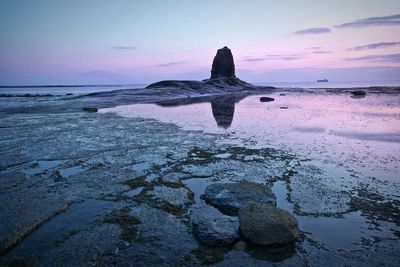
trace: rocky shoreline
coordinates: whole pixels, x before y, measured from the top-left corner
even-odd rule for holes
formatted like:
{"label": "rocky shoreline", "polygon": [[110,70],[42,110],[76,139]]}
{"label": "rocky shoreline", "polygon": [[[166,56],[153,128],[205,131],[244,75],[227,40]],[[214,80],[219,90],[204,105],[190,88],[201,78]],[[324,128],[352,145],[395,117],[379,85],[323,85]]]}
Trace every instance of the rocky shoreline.
{"label": "rocky shoreline", "polygon": [[[229,108],[248,95],[281,91],[287,93],[292,91],[266,87],[253,87],[233,76],[198,82],[165,81],[141,90],[123,90],[57,98],[43,102],[44,97],[23,97],[13,103],[0,97],[0,142],[1,146],[0,169],[1,182],[0,189],[0,265],[11,266],[87,266],[91,265],[106,266],[194,266],[206,265],[217,266],[304,266],[336,265],[363,266],[380,265],[395,266],[400,264],[399,250],[400,202],[397,182],[383,181],[332,162],[317,163],[315,158],[275,147],[271,144],[255,145],[252,139],[238,139],[233,133],[209,134],[198,131],[185,131],[172,123],[162,123],[153,119],[129,118],[110,113],[82,112],[83,107],[101,108],[134,103],[154,103],[165,107],[207,101],[213,103],[215,116],[222,128],[231,121]],[[351,96],[350,89],[332,90],[328,93],[345,93]],[[319,91],[302,90],[304,94],[315,94]],[[376,92],[375,88],[366,95]]]}
{"label": "rocky shoreline", "polygon": [[[348,188],[334,186],[335,182],[324,181],[317,177],[328,175],[323,170],[294,155],[267,147],[250,149],[251,143],[244,142],[242,146],[226,143],[226,137],[195,132],[182,131],[176,126],[143,119],[122,118],[112,114],[90,113],[68,110],[75,100],[59,100],[55,105],[57,114],[35,107],[27,114],[15,112],[2,117],[0,130],[3,150],[9,156],[1,158],[1,212],[3,254],[0,261],[4,264],[24,263],[31,264],[59,263],[66,265],[83,264],[128,265],[134,261],[147,265],[190,265],[211,264],[230,265],[234,263],[247,264],[263,264],[271,262],[318,265],[333,259],[340,263],[360,264],[385,262],[389,265],[399,260],[396,255],[396,235],[374,239],[367,236],[359,252],[336,250],[314,237],[310,229],[301,228],[304,219],[315,216],[324,216],[333,222],[344,216],[361,216],[376,225],[383,233],[397,232],[399,205],[396,199],[373,189],[357,183]],[[214,184],[239,183],[244,181],[271,186],[279,205],[289,205],[299,221],[301,241],[296,245],[264,247],[256,245],[241,236],[238,218],[222,214],[199,197],[207,192],[206,187]],[[378,188],[395,187],[379,183],[376,179],[370,183]],[[273,188],[280,183],[285,186],[282,193]],[[94,247],[91,251],[81,249],[81,245]],[[372,236],[379,236],[378,232],[364,230]],[[25,146],[27,133],[29,132],[29,146]],[[63,226],[62,220],[68,220],[70,226]],[[47,240],[42,245],[34,240]],[[91,209],[92,216],[83,215]],[[67,247],[74,257],[64,251]],[[324,257],[313,257],[323,252]],[[32,107],[42,104],[31,102]],[[321,199],[326,203],[318,207]]]}

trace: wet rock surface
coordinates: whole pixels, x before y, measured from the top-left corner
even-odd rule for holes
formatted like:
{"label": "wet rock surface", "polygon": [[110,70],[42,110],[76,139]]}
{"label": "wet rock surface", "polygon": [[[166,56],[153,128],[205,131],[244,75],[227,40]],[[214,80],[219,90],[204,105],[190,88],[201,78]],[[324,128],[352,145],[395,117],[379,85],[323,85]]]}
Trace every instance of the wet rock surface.
{"label": "wet rock surface", "polygon": [[[378,179],[387,172],[387,164],[398,161],[395,154],[380,159],[382,168],[374,172],[360,171],[353,162],[342,164],[312,150],[309,154],[299,154],[268,142],[256,144],[252,138],[239,140],[231,131],[220,135],[193,131],[185,131],[172,124],[161,123],[151,119],[127,118],[100,112],[96,114],[81,112],[84,106],[101,107],[133,102],[170,100],[179,95],[179,103],[188,97],[177,92],[166,91],[160,95],[156,95],[157,90],[164,90],[160,87],[143,90],[106,93],[68,99],[50,98],[45,104],[34,97],[18,97],[18,100],[0,99],[0,238],[1,246],[0,265],[23,264],[37,266],[130,266],[134,264],[145,266],[197,266],[201,265],[228,266],[316,266],[327,265],[374,266],[378,265],[399,266],[399,220],[400,208],[398,182]],[[273,248],[253,244],[247,240],[245,247],[240,239],[228,245],[208,246],[199,241],[192,224],[194,211],[213,207],[200,198],[206,187],[213,184],[239,183],[245,181],[271,185],[278,207],[289,211],[298,220],[303,240],[294,246]],[[237,81],[228,78],[201,82],[203,86],[226,85]],[[368,167],[371,157],[363,159],[355,153],[352,160],[358,160]],[[197,97],[202,94],[187,87],[185,92]],[[222,228],[211,226],[211,233],[219,233]],[[215,209],[215,218],[227,218]],[[325,150],[333,151],[328,145]],[[291,91],[284,98],[290,98]]]}
{"label": "wet rock surface", "polygon": [[212,184],[206,187],[204,194],[202,197],[207,203],[209,203],[217,208],[222,212],[229,215],[236,215],[240,208],[244,206],[249,202],[266,203],[273,206],[276,206],[276,197],[272,191],[268,186],[262,184],[251,182],[242,182],[240,183],[230,183]]}
{"label": "wet rock surface", "polygon": [[216,213],[204,208],[200,210],[194,210],[192,214],[192,222],[194,233],[199,241],[206,245],[211,246],[216,246],[220,245],[225,246],[231,245],[235,240],[239,239],[238,229],[239,225],[237,217],[231,217]]}
{"label": "wet rock surface", "polygon": [[281,245],[295,242],[300,239],[300,237],[297,220],[292,215],[286,211],[266,204],[254,203],[248,203],[239,210],[238,216],[240,224],[241,233],[253,243],[261,245]]}
{"label": "wet rock surface", "polygon": [[[118,207],[121,204],[111,201],[106,201],[88,200],[81,203],[75,204],[62,213],[45,223],[27,237],[14,249],[5,257],[11,259],[16,258],[21,259],[33,265],[40,264],[47,261],[52,262],[57,254],[65,259],[67,255],[63,255],[61,248],[57,248],[57,251],[49,254],[48,251],[54,250],[54,245],[61,241],[60,245],[64,246],[62,240],[68,240],[73,235],[75,240],[70,242],[76,247],[78,240],[82,236],[81,233],[89,233],[100,229],[88,229],[87,227],[97,220],[102,218],[107,213]],[[112,242],[111,238],[108,242]],[[111,232],[111,235],[116,234]],[[71,259],[66,262],[71,262]],[[100,244],[96,244],[98,247]],[[113,238],[115,241],[116,237]]]}
{"label": "wet rock surface", "polygon": [[85,107],[81,110],[88,112],[98,112],[98,108],[94,107]]}
{"label": "wet rock surface", "polygon": [[246,242],[242,241],[239,241],[235,243],[233,249],[239,251],[244,251],[247,247],[247,246]]}
{"label": "wet rock surface", "polygon": [[166,202],[168,204],[178,208],[181,207],[181,208],[191,203],[191,192],[185,188],[173,188],[165,186],[155,186],[151,192],[152,198],[156,201]]}

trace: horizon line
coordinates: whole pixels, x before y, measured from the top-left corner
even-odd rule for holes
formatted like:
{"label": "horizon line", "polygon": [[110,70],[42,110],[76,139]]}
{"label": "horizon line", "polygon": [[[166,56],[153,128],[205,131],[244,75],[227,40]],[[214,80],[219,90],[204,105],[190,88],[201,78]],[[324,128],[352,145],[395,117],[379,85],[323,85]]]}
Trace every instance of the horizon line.
{"label": "horizon line", "polygon": [[[150,82],[148,83],[138,83],[116,84],[58,84],[36,85],[0,85],[0,89],[9,88],[40,88],[45,87],[49,88],[56,87],[66,87],[64,88],[73,87],[98,87],[96,86],[113,87],[125,86],[136,85],[148,85],[156,82]],[[400,79],[382,80],[329,80],[328,83],[353,82],[399,82],[400,84]],[[254,84],[271,83],[318,83],[316,82],[318,81],[315,80],[311,81],[264,81],[250,82]]]}

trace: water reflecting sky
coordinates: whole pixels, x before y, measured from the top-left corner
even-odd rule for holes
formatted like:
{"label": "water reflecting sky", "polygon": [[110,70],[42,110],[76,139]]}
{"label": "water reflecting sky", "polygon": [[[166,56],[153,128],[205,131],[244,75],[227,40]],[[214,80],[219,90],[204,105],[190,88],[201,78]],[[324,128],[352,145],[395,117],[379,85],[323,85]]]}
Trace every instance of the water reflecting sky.
{"label": "water reflecting sky", "polygon": [[238,139],[243,140],[250,140],[260,146],[270,146],[286,149],[313,159],[327,159],[337,163],[347,164],[351,169],[356,169],[368,176],[373,176],[382,179],[397,180],[400,169],[400,96],[387,94],[369,94],[363,98],[353,98],[348,94],[336,94],[320,93],[287,93],[283,95],[276,93],[267,96],[276,98],[273,102],[260,103],[259,96],[251,96],[243,99],[235,97],[227,97],[217,98],[208,102],[181,105],[167,104],[143,104],[122,106],[101,110],[105,112],[115,112],[123,116],[153,118],[164,122],[177,124],[186,130],[199,130],[210,133],[228,134],[230,140]]}

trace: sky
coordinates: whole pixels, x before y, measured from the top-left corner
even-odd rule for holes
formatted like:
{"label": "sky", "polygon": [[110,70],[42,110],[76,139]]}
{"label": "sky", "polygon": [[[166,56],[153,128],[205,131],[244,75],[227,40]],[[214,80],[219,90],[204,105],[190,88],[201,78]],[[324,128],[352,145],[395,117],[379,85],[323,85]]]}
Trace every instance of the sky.
{"label": "sky", "polygon": [[202,0],[142,0],[59,0],[0,0],[0,85],[102,84],[117,84],[148,83],[166,79],[209,79],[212,61],[218,49],[227,46],[233,51],[237,77],[249,82],[307,82],[325,78],[334,81],[377,81],[400,80],[400,0],[340,0],[332,1],[290,0],[238,0],[234,1]]}

